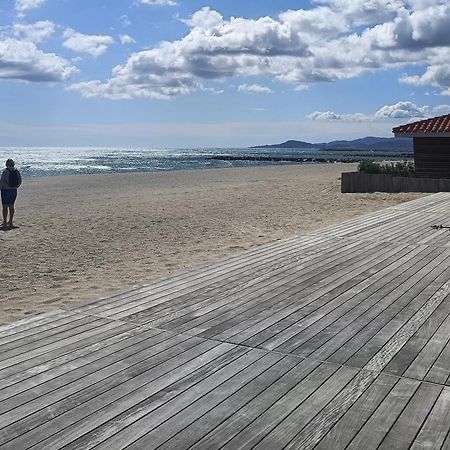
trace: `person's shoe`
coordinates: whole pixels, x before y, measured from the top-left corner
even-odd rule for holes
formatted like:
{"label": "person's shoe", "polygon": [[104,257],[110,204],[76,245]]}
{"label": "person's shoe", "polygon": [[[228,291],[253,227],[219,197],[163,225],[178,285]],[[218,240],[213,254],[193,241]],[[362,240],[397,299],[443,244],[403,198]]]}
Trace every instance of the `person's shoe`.
{"label": "person's shoe", "polygon": [[0,226],[0,229],[7,229],[7,224],[6,223],[2,223]]}

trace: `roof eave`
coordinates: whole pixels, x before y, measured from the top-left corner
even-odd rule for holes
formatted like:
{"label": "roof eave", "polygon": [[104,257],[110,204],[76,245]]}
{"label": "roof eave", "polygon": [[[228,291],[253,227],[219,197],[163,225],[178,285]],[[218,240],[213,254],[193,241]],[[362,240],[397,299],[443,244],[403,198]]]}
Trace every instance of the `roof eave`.
{"label": "roof eave", "polygon": [[424,133],[404,132],[394,132],[394,136],[397,137],[413,137],[411,138],[420,137],[450,137],[450,132],[429,133]]}

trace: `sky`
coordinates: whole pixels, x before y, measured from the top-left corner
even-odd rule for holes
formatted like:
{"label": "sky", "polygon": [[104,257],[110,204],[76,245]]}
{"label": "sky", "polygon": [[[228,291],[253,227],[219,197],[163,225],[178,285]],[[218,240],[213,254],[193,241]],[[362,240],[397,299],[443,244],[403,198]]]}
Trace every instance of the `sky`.
{"label": "sky", "polygon": [[84,0],[0,0],[0,146],[104,146],[127,147],[241,147],[282,142],[289,139],[317,142],[373,136],[392,136],[392,128],[408,122],[450,113],[450,2],[446,0]]}

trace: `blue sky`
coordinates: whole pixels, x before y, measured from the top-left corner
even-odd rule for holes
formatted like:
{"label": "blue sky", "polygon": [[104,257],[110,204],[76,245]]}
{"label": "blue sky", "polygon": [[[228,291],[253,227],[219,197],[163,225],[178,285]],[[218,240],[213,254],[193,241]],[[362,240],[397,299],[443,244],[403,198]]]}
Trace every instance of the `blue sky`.
{"label": "blue sky", "polygon": [[320,142],[338,139],[350,139],[369,135],[390,136],[393,126],[427,117],[450,113],[450,6],[446,0],[239,0],[0,0],[0,146],[65,146],[184,147],[245,146],[279,142],[292,139]]}

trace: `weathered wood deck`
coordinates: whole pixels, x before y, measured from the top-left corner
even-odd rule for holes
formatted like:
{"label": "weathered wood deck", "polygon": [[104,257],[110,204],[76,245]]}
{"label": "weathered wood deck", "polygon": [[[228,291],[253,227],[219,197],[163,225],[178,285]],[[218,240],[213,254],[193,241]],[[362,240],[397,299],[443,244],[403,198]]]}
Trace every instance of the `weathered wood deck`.
{"label": "weathered wood deck", "polygon": [[0,328],[0,449],[7,449],[185,449],[399,449],[450,449],[450,229],[432,230],[433,223],[450,225],[450,194],[440,193],[323,229],[312,234],[260,247],[237,256],[189,271],[151,285],[141,286],[75,309],[55,311]]}

